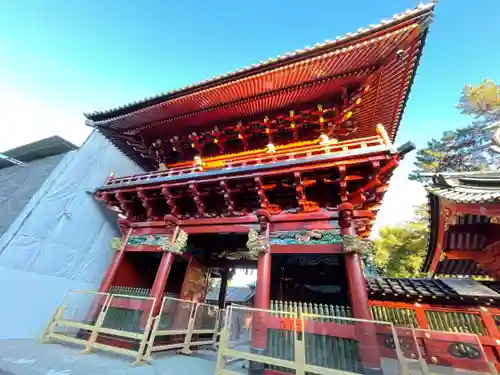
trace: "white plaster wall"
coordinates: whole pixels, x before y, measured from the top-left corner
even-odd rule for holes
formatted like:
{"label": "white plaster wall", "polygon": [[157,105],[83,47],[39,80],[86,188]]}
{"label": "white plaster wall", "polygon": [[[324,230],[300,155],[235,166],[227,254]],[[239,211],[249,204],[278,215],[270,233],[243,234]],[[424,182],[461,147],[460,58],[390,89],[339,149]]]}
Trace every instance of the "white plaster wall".
{"label": "white plaster wall", "polygon": [[11,338],[38,338],[55,308],[61,301],[66,291],[71,289],[96,290],[113,255],[109,245],[111,238],[118,235],[116,223],[111,222],[89,192],[102,184],[112,171],[119,175],[139,174],[141,170],[98,133],[94,131],[80,149],[67,154],[23,210],[19,216],[0,239],[0,296],[2,303],[0,310],[0,339]]}

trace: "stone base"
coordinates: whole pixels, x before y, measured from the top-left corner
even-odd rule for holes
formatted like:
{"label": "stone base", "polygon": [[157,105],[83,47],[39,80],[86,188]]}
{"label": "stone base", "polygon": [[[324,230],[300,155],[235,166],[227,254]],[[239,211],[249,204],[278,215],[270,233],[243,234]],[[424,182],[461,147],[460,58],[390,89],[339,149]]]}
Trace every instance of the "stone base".
{"label": "stone base", "polygon": [[[262,363],[257,362],[249,361],[249,364],[248,375],[263,375],[264,373],[264,366],[266,366]],[[256,348],[251,348],[251,353],[262,355],[266,355],[266,349]]]}

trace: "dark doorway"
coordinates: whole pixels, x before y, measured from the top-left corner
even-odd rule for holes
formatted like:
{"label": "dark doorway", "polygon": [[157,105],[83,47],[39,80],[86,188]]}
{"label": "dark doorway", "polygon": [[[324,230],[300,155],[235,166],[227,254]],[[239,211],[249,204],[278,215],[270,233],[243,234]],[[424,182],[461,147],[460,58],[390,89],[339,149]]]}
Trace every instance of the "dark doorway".
{"label": "dark doorway", "polygon": [[338,255],[302,254],[277,254],[272,256],[271,279],[271,300],[341,305],[348,306],[349,302],[348,286],[344,264],[342,256]]}

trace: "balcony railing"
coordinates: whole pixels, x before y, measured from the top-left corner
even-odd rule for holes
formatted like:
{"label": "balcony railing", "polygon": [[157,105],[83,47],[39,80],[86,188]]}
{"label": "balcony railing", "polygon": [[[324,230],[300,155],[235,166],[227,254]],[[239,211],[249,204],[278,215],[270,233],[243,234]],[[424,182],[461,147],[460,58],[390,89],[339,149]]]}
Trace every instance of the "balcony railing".
{"label": "balcony railing", "polygon": [[318,140],[311,142],[303,142],[282,146],[278,146],[274,149],[263,149],[245,152],[237,154],[220,156],[196,161],[191,165],[185,163],[163,170],[129,176],[119,177],[110,176],[105,183],[105,186],[109,186],[132,183],[146,182],[157,179],[218,169],[222,170],[274,163],[283,161],[299,159],[328,154],[340,153],[384,145],[386,145],[384,138],[380,136],[372,136],[370,137],[348,140],[340,142],[329,140],[322,142]]}

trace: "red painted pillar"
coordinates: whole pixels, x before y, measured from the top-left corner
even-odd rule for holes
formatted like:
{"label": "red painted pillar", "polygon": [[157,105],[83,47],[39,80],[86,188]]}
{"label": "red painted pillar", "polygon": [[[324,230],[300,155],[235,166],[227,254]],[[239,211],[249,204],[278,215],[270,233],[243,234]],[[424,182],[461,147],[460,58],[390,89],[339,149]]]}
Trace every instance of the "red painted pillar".
{"label": "red painted pillar", "polygon": [[149,316],[152,308],[152,317],[157,316],[160,312],[161,306],[163,299],[167,280],[174,258],[173,254],[169,252],[165,252],[162,257],[154,282],[149,294],[149,297],[154,297],[157,299],[153,307],[152,302],[148,301],[143,303],[141,310],[143,310],[140,323],[141,328],[143,329],[146,327]]}
{"label": "red painted pillar", "polygon": [[99,292],[107,293],[112,285],[114,279],[125,257],[125,252],[120,250],[116,251],[100,285]]}
{"label": "red painted pillar", "polygon": [[[269,248],[268,252],[260,255],[258,261],[257,279],[254,302],[254,308],[264,310],[268,310],[270,306],[271,269],[271,254]],[[267,342],[269,313],[262,311],[253,312],[252,321],[252,351],[259,354],[264,354],[267,349]],[[259,222],[260,226],[259,235],[269,237],[269,226],[267,220],[264,216],[259,216]],[[252,363],[250,367],[255,370],[258,368],[262,367],[261,364]]]}
{"label": "red painted pillar", "polygon": [[[121,250],[116,251],[99,287],[99,292],[103,293],[107,293],[112,285],[112,284],[125,257],[125,252]],[[87,321],[92,321],[96,319],[103,306],[105,302],[106,297],[101,295],[97,295],[92,303],[90,308],[87,314]]]}
{"label": "red painted pillar", "polygon": [[347,253],[345,256],[345,262],[352,311],[355,318],[370,320],[372,319],[366,287],[366,283],[361,264],[359,254],[355,253]]}
{"label": "red painted pillar", "polygon": [[260,309],[269,309],[270,299],[270,290],[271,268],[271,253],[266,253],[268,254],[261,255],[258,260],[258,269],[257,276],[256,289],[254,303],[254,307]]}
{"label": "red painted pillar", "polygon": [[[361,261],[359,254],[354,252],[346,252],[344,256],[352,313],[353,317],[357,319],[368,320],[372,320],[366,284]],[[369,323],[355,323],[358,337],[358,349],[361,362],[366,372],[376,374],[381,373],[381,364],[376,334],[376,325]],[[356,235],[352,224],[353,205],[344,201],[339,207],[339,223],[341,230],[341,235],[351,236]]]}
{"label": "red painted pillar", "polygon": [[155,316],[159,313],[165,290],[168,276],[172,265],[174,260],[174,255],[170,252],[165,252],[162,257],[155,279],[149,295],[151,297],[156,297],[156,303],[153,312],[153,316]]}

